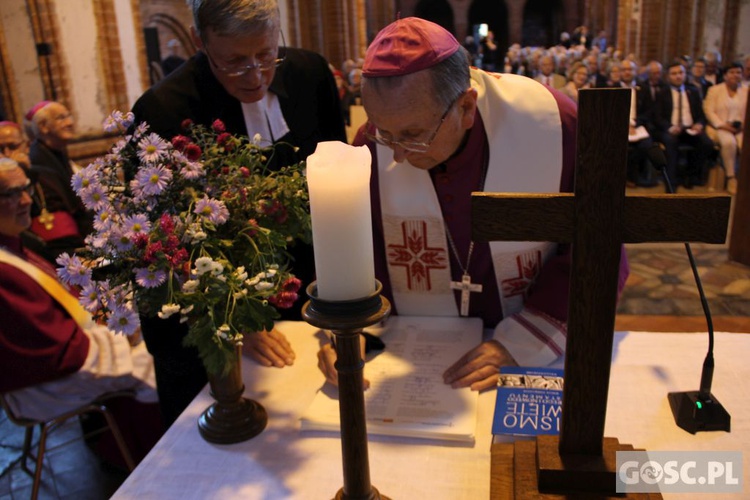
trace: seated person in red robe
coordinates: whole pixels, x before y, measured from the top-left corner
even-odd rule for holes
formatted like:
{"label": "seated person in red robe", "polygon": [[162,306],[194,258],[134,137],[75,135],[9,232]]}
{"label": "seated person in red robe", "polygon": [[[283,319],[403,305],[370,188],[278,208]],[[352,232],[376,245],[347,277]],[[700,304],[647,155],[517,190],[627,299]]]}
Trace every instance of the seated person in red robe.
{"label": "seated person in red robe", "polygon": [[113,410],[136,461],[142,458],[162,433],[156,394],[153,362],[143,343],[132,347],[126,337],[115,335],[103,326],[93,322],[76,297],[57,281],[54,269],[42,258],[22,246],[20,234],[30,226],[33,185],[23,170],[14,160],[3,157],[0,161],[0,309],[4,313],[0,324],[0,390],[15,416],[41,420],[46,420],[90,402],[109,391],[132,390],[136,397],[114,403]]}

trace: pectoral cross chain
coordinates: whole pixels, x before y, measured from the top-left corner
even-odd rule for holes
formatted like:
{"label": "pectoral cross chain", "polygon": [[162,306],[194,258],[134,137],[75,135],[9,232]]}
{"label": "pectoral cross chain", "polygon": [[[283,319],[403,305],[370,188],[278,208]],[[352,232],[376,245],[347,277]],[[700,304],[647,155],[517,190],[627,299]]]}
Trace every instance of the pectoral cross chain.
{"label": "pectoral cross chain", "polygon": [[451,289],[457,290],[461,290],[461,300],[460,315],[465,317],[469,314],[470,292],[482,292],[482,284],[472,284],[470,274],[464,273],[461,282],[451,281]]}

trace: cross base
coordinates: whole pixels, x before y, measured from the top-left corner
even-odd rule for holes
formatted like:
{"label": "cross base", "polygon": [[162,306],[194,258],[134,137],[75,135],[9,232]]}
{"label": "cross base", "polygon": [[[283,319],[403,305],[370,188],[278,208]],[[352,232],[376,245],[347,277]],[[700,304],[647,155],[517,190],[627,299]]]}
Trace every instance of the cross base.
{"label": "cross base", "polygon": [[562,500],[567,498],[588,499],[608,498],[661,499],[660,493],[615,493],[616,467],[616,451],[634,451],[633,446],[620,444],[616,438],[604,438],[602,456],[578,455],[560,455],[559,450],[559,436],[538,436],[536,440],[520,440],[513,443],[494,444],[492,448],[491,499],[496,500],[527,499]]}

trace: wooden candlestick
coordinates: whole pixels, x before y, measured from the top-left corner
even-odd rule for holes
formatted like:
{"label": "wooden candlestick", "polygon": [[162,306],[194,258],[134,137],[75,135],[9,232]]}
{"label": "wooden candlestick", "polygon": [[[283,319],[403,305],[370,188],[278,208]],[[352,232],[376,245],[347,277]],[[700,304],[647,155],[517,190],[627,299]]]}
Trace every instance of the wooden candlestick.
{"label": "wooden candlestick", "polygon": [[319,328],[332,331],[335,341],[337,356],[336,367],[338,374],[340,422],[344,483],[343,488],[337,492],[335,499],[360,500],[386,499],[370,483],[369,463],[363,381],[363,373],[364,361],[361,357],[359,336],[363,328],[376,324],[385,318],[390,312],[390,302],[380,295],[382,285],[376,281],[375,293],[361,299],[337,301],[331,301],[318,298],[316,282],[310,284],[306,290],[310,299],[303,307],[302,316],[308,323]]}

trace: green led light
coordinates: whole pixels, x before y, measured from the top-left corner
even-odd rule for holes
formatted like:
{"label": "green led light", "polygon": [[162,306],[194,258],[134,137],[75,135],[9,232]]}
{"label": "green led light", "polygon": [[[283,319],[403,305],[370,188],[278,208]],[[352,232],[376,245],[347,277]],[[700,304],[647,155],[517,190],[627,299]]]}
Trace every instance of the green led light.
{"label": "green led light", "polygon": [[702,402],[698,401],[695,402],[696,406],[698,409],[702,409]]}

